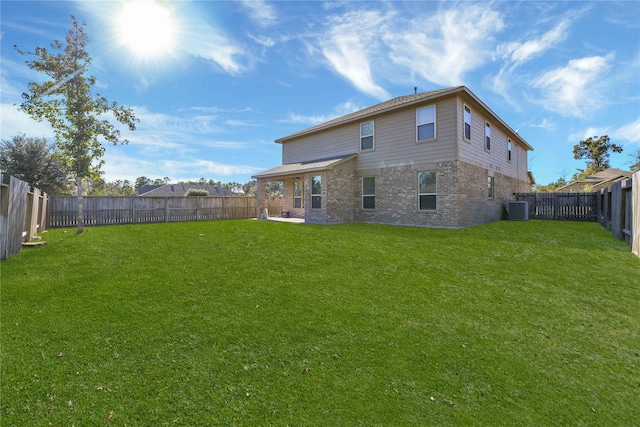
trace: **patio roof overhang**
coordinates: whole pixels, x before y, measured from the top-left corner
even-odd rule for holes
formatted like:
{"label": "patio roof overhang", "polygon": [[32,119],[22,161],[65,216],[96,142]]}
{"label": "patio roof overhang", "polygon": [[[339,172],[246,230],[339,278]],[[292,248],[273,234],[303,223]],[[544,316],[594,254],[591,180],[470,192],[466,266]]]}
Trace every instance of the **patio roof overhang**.
{"label": "patio roof overhang", "polygon": [[278,178],[299,174],[301,174],[318,171],[329,170],[340,164],[355,158],[358,154],[350,154],[328,159],[322,159],[305,162],[295,163],[283,165],[270,169],[252,176],[253,179]]}

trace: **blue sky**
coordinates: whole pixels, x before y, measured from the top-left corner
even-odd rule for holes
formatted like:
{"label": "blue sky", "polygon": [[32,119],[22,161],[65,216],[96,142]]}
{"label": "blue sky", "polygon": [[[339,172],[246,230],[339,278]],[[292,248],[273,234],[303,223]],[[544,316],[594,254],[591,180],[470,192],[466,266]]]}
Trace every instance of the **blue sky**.
{"label": "blue sky", "polygon": [[612,166],[628,170],[629,155],[640,148],[640,1],[550,2],[320,1],[224,1],[123,2],[113,1],[1,1],[1,110],[0,137],[6,140],[19,133],[54,140],[48,124],[34,122],[14,107],[30,81],[41,81],[42,77],[30,70],[13,46],[29,51],[63,38],[71,24],[70,14],[85,22],[91,41],[87,49],[94,60],[90,72],[98,79],[94,90],[108,99],[133,108],[140,121],[135,132],[121,131],[130,142],[125,146],[107,146],[103,169],[105,180],[169,177],[173,181],[201,178],[246,183],[253,174],[281,164],[281,147],[274,140],[305,128],[397,96],[458,85],[466,85],[535,148],[530,154],[530,168],[538,183],[545,184],[565,175],[569,178],[585,162],[572,159],[572,146],[587,137],[608,134],[625,152],[611,156]]}

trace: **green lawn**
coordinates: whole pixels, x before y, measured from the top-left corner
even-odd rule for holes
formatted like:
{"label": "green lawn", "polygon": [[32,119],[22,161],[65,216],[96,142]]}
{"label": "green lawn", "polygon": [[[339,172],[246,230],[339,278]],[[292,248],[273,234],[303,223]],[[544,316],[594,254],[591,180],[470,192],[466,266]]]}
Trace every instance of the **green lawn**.
{"label": "green lawn", "polygon": [[578,425],[621,426],[638,425],[640,418],[640,260],[598,224],[548,221],[502,222],[460,230],[431,229],[361,224],[322,226],[243,220],[88,228],[81,236],[72,229],[54,229],[43,235],[48,246],[25,250],[0,264],[1,426],[206,426],[210,425],[341,426]]}

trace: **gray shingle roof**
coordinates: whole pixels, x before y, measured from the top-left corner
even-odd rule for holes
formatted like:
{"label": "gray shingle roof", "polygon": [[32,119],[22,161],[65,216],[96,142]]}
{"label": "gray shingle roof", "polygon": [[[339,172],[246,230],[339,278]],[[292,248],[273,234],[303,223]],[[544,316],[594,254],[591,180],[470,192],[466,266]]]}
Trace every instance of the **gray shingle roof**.
{"label": "gray shingle roof", "polygon": [[555,192],[581,191],[592,190],[599,187],[609,187],[612,183],[617,181],[631,178],[633,174],[632,172],[622,170],[614,168],[610,168],[605,170],[578,180],[570,182],[570,183],[562,187],[556,188]]}
{"label": "gray shingle roof", "polygon": [[298,173],[303,173],[330,169],[339,164],[357,157],[357,154],[348,154],[343,156],[326,159],[321,159],[305,162],[288,164],[279,166],[252,176],[253,179],[266,178],[287,175]]}

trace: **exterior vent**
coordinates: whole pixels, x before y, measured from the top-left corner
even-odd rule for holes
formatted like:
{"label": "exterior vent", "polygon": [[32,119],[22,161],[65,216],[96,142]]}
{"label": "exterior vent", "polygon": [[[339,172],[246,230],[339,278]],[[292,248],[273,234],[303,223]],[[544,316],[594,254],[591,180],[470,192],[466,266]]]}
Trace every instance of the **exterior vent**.
{"label": "exterior vent", "polygon": [[510,220],[528,221],[528,201],[509,201],[509,205],[508,212]]}

